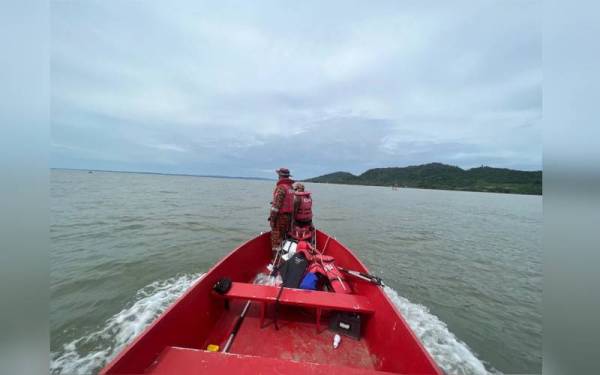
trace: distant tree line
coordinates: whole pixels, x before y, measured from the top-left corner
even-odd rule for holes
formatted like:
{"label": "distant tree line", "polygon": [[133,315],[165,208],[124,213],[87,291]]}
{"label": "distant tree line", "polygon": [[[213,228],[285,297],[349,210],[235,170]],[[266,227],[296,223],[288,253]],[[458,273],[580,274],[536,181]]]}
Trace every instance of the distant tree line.
{"label": "distant tree line", "polygon": [[305,180],[309,182],[360,185],[389,186],[435,189],[473,191],[542,195],[542,171],[523,171],[483,166],[466,170],[459,167],[438,163],[430,163],[425,165],[402,167],[378,168],[368,170],[362,174],[357,176],[347,172],[337,172]]}

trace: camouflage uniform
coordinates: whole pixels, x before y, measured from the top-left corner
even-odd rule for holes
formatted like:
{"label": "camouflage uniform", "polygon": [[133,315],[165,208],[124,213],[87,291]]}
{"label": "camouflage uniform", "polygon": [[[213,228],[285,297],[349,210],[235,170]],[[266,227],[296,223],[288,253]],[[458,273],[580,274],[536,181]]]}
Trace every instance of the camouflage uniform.
{"label": "camouflage uniform", "polygon": [[[289,231],[291,222],[291,212],[279,212],[283,209],[287,194],[290,194],[291,185],[294,181],[287,179],[281,179],[278,183],[274,190],[272,204],[270,214],[271,236],[271,243],[273,254],[274,255],[281,244],[287,232]],[[286,198],[291,200],[291,197]]]}

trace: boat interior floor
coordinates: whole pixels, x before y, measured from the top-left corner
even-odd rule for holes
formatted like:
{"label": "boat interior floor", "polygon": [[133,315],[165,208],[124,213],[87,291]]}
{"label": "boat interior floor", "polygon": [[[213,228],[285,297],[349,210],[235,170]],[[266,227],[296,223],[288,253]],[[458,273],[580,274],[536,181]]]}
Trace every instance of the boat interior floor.
{"label": "boat interior floor", "polygon": [[[317,332],[314,309],[309,309],[292,306],[278,306],[278,329],[275,328],[273,320],[275,307],[273,303],[268,305],[263,327],[261,327],[259,303],[252,303],[229,351],[230,353],[304,362],[368,369],[374,369],[378,359],[371,354],[364,339],[357,340],[344,335],[338,348],[333,347],[334,333],[328,329],[328,322],[329,314],[324,312],[321,319],[321,331]],[[225,342],[230,328],[234,324],[244,305],[243,301],[231,301],[230,309],[226,310],[204,344],[204,349],[209,344],[214,343]]]}

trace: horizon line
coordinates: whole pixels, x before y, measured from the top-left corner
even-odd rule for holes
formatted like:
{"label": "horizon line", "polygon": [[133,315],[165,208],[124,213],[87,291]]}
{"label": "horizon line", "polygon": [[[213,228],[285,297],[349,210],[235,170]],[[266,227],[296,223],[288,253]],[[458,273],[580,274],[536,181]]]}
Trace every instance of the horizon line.
{"label": "horizon line", "polygon": [[177,173],[163,172],[141,171],[119,170],[100,169],[86,168],[79,168],[57,167],[50,167],[51,170],[62,170],[81,171],[102,172],[123,173],[146,174],[173,176],[195,177],[214,178],[231,179],[262,180],[271,181],[275,181],[275,179],[260,177],[252,176],[248,177],[240,176],[215,175],[205,174]]}

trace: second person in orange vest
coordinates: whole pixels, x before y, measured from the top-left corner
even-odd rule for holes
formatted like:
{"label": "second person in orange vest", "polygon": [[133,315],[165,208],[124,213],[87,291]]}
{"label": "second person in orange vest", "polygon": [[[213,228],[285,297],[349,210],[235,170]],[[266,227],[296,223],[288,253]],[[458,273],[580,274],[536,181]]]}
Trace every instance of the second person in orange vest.
{"label": "second person in orange vest", "polygon": [[314,228],[312,224],[312,200],[311,193],[305,191],[304,185],[300,183],[296,183],[294,187],[295,192],[294,197],[293,207],[292,224],[288,235],[293,238],[299,241],[303,240],[312,242],[314,232]]}

